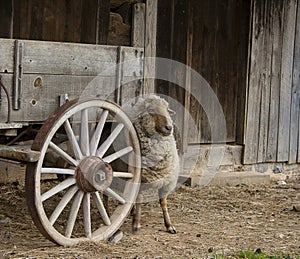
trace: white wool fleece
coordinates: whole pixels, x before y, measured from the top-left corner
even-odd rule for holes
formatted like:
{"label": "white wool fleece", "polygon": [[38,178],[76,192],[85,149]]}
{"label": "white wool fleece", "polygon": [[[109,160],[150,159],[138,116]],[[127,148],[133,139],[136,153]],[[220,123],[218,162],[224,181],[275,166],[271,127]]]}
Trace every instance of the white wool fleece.
{"label": "white wool fleece", "polygon": [[159,109],[160,115],[167,116],[168,120],[172,120],[168,111],[168,103],[163,99],[155,95],[150,95],[145,97],[140,97],[135,105],[131,107],[126,111],[136,128],[140,140],[142,157],[142,191],[150,189],[159,190],[160,194],[164,196],[171,192],[176,187],[179,171],[179,159],[175,139],[173,134],[165,136],[155,131],[154,127],[155,123],[152,116],[148,114]]}

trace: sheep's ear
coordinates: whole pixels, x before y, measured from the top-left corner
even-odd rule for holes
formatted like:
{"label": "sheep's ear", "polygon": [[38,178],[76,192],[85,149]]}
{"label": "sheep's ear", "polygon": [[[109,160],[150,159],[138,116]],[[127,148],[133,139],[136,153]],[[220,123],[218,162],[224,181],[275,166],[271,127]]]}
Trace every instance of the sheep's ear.
{"label": "sheep's ear", "polygon": [[168,111],[171,116],[175,115],[176,113],[176,112],[169,108],[168,107]]}

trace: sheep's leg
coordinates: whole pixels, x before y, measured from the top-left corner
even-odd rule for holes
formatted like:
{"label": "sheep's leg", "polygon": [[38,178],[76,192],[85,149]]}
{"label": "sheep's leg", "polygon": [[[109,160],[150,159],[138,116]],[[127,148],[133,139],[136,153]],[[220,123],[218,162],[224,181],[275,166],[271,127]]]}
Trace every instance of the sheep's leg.
{"label": "sheep's leg", "polygon": [[139,232],[139,231],[141,227],[141,207],[143,199],[142,195],[140,194],[138,194],[137,200],[135,205],[132,211],[133,220],[132,223],[132,231],[135,233]]}
{"label": "sheep's leg", "polygon": [[160,205],[161,206],[164,218],[164,221],[167,231],[172,234],[176,234],[177,232],[175,228],[171,222],[170,217],[168,212],[167,203],[167,198],[165,197],[163,197],[159,199]]}

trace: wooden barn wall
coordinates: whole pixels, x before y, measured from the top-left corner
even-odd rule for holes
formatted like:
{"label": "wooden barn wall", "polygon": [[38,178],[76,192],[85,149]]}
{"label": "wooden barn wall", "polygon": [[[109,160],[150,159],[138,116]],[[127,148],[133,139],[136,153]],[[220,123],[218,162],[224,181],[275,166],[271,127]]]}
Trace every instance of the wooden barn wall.
{"label": "wooden barn wall", "polygon": [[0,37],[5,38],[25,39],[50,41],[101,44],[131,46],[131,32],[132,10],[133,4],[141,2],[143,0],[42,0],[0,0]]}
{"label": "wooden barn wall", "polygon": [[[176,0],[168,1],[160,0],[158,3],[158,9],[157,56],[172,59],[181,62],[190,66],[206,79],[216,94],[223,108],[225,117],[227,124],[227,142],[242,143],[243,139],[244,109],[246,85],[247,58],[250,14],[250,1],[240,0],[214,0],[208,1],[200,0]],[[158,81],[157,86],[157,91],[177,98],[182,103],[189,107],[189,111],[193,118],[199,126],[198,132],[190,131],[187,136],[187,142],[190,144],[203,143],[210,143],[211,139],[210,125],[204,111],[194,98],[187,100],[184,96],[184,91],[163,81]],[[220,115],[216,113],[214,116],[216,123]],[[192,87],[199,87],[194,84]]]}
{"label": "wooden barn wall", "polygon": [[263,1],[257,0],[253,0],[252,7],[252,29],[250,43],[250,56],[248,80],[247,106],[246,119],[244,163],[275,162],[287,162],[291,163],[300,162],[299,155],[299,105],[300,81],[300,1],[294,0],[285,0],[279,1],[267,0]]}

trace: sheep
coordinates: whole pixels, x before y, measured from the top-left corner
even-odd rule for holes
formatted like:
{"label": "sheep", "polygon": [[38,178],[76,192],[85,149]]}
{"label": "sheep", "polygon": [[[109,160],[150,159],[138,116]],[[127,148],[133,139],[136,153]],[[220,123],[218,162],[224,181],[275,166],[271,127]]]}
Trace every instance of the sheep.
{"label": "sheep", "polygon": [[152,94],[144,97],[140,97],[134,106],[129,108],[127,112],[133,123],[137,131],[141,145],[142,163],[141,186],[133,212],[133,221],[132,226],[133,232],[138,232],[141,227],[140,221],[141,219],[141,206],[145,193],[151,189],[155,191],[158,196],[164,219],[165,226],[168,232],[174,234],[177,232],[170,219],[167,206],[167,197],[170,192],[175,189],[177,183],[179,171],[179,158],[177,150],[176,143],[173,132],[174,128],[170,113],[175,113],[169,109],[169,104],[163,99],[156,95]]}

